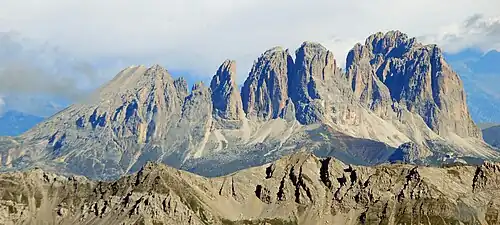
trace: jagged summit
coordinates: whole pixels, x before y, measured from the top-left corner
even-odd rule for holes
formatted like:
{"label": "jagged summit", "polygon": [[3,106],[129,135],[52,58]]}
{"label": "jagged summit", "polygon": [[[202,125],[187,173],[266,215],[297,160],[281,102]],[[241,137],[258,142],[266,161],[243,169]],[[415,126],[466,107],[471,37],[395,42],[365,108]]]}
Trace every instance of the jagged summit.
{"label": "jagged summit", "polygon": [[453,133],[463,137],[481,138],[481,134],[473,122],[466,106],[466,98],[461,79],[444,60],[441,49],[434,45],[424,45],[417,42],[415,38],[410,38],[399,31],[390,31],[385,34],[379,33],[370,36],[366,41],[364,46],[357,44],[349,53],[347,59],[347,73],[357,97],[363,102],[382,111],[388,109],[388,105],[393,101],[407,110],[420,115],[427,125],[440,135],[447,135]]}
{"label": "jagged summit", "polygon": [[102,87],[100,89],[99,93],[103,95],[112,94],[121,94],[121,92],[129,91],[133,91],[133,89],[138,89],[147,86],[152,86],[149,84],[158,84],[161,82],[173,80],[172,76],[169,73],[165,68],[157,64],[147,67],[142,65],[138,66],[134,66],[128,67],[119,72],[112,80]]}
{"label": "jagged summit", "polygon": [[385,33],[381,32],[378,32],[369,36],[365,42],[365,46],[368,46],[374,54],[378,54],[387,55],[391,50],[396,49],[400,47],[404,48],[406,46],[412,47],[413,44],[419,44],[416,42],[416,38],[409,38],[408,35],[398,30],[393,30]]}
{"label": "jagged summit", "polygon": [[241,95],[243,102],[243,108],[247,116],[260,118],[265,120],[278,118],[286,106],[286,102],[288,99],[288,74],[290,69],[293,68],[293,61],[287,50],[285,50],[281,47],[275,47],[264,52],[257,60],[254,64],[242,88]]}
{"label": "jagged summit", "polygon": [[500,154],[484,143],[469,115],[465,101],[465,96],[460,79],[445,62],[439,49],[432,45],[423,45],[399,31],[371,35],[364,44],[358,44],[348,53],[346,74],[340,69],[332,52],[319,43],[305,42],[291,56],[288,50],[276,46],[264,52],[255,62],[240,91],[236,83],[236,62],[226,59],[218,68],[209,85],[195,83],[189,92],[185,78],[174,79],[165,68],[158,65],[129,67],[123,70],[111,81],[97,91],[95,100],[73,105],[15,139],[0,138],[0,164],[3,170],[14,170],[38,166],[53,171],[61,171],[101,179],[112,179],[138,170],[148,161],[158,162],[207,176],[223,175],[242,169],[264,164],[300,150],[305,150],[321,156],[334,156],[347,163],[369,165],[387,162],[392,158],[432,165],[453,161],[488,159],[493,160],[500,159]]}
{"label": "jagged summit", "polygon": [[288,49],[285,49],[281,46],[277,46],[273,47],[265,51],[261,56],[271,55],[277,52],[281,52],[285,51],[288,52]]}
{"label": "jagged summit", "polygon": [[301,44],[301,46],[296,50],[296,54],[299,55],[301,53],[297,53],[301,51],[302,51],[310,53],[313,55],[320,54],[321,52],[328,51],[328,49],[321,44],[317,42],[306,41]]}
{"label": "jagged summit", "polygon": [[197,83],[193,84],[191,91],[193,91],[201,89],[204,87],[205,87],[205,85],[203,81],[198,81],[200,82],[195,82]]}
{"label": "jagged summit", "polygon": [[226,60],[219,68],[216,73],[213,77],[211,82],[210,87],[212,91],[212,97],[214,108],[214,115],[223,119],[234,120],[239,120],[243,118],[243,112],[241,99],[236,83],[236,62],[231,60]]}

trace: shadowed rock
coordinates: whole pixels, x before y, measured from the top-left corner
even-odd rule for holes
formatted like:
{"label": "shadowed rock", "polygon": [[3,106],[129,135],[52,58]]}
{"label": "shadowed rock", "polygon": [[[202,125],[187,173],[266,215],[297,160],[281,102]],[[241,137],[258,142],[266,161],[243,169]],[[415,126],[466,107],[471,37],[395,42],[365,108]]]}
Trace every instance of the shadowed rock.
{"label": "shadowed rock", "polygon": [[439,134],[445,136],[452,132],[462,137],[481,138],[481,133],[472,120],[466,104],[466,98],[462,83],[459,77],[444,60],[441,49],[434,45],[423,45],[414,38],[410,38],[399,31],[390,31],[385,34],[377,33],[368,37],[364,45],[357,44],[349,53],[347,60],[347,73],[356,97],[381,115],[386,115],[392,100],[409,111],[418,114],[430,128]]}
{"label": "shadowed rock", "polygon": [[214,115],[223,119],[234,120],[238,120],[242,119],[244,115],[242,107],[241,97],[235,82],[236,82],[236,64],[234,61],[226,60],[219,68],[217,72],[213,77],[211,82],[210,87],[212,91],[212,99],[213,105]]}
{"label": "shadowed rock", "polygon": [[243,86],[241,94],[243,102],[243,107],[245,111],[250,118],[255,117],[265,120],[274,119],[278,118],[286,106],[286,102],[288,98],[288,76],[289,68],[293,67],[293,61],[288,52],[280,47],[275,47],[275,48],[268,50],[260,56],[253,66],[251,71]]}

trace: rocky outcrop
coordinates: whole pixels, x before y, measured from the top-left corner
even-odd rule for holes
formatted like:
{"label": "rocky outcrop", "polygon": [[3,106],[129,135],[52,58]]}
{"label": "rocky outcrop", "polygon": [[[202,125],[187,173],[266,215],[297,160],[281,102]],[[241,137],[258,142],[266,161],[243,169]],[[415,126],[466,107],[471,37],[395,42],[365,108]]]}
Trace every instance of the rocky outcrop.
{"label": "rocky outcrop", "polygon": [[243,103],[243,107],[248,117],[255,117],[264,120],[275,119],[282,115],[288,99],[288,73],[290,68],[293,68],[293,60],[286,50],[280,47],[275,47],[275,48],[268,50],[260,56],[253,66],[251,71],[243,86],[241,93]]}
{"label": "rocky outcrop", "polygon": [[379,33],[369,36],[364,45],[357,44],[350,52],[347,59],[348,78],[351,82],[356,97],[380,114],[384,114],[390,104],[389,98],[406,110],[418,114],[430,128],[439,134],[445,136],[452,132],[462,137],[481,138],[481,134],[472,120],[467,107],[465,94],[462,83],[459,77],[444,60],[441,49],[434,45],[424,45],[398,31],[391,31],[385,34]]}
{"label": "rocky outcrop", "polygon": [[354,92],[354,97],[360,100],[361,103],[366,107],[377,113],[380,117],[386,118],[390,117],[390,113],[392,110],[392,99],[389,90],[378,78],[372,67],[371,62],[373,55],[368,47],[357,43],[354,48],[348,53],[346,64],[347,70],[347,76]]}
{"label": "rocky outcrop", "polygon": [[182,77],[180,77],[174,80],[174,85],[176,89],[179,94],[178,98],[181,100],[182,100],[187,96],[189,95],[187,81]]}
{"label": "rocky outcrop", "polygon": [[303,124],[310,124],[320,122],[326,122],[325,116],[331,115],[332,107],[329,103],[333,95],[338,95],[333,98],[340,98],[345,97],[345,92],[344,85],[340,84],[342,75],[341,69],[337,65],[332,52],[327,50],[325,47],[317,43],[309,42],[304,42],[296,52],[296,59],[293,71],[290,72],[288,85],[289,95],[294,102],[296,109],[296,114],[297,120]]}
{"label": "rocky outcrop", "polygon": [[266,165],[241,171],[231,175],[217,178],[205,178],[171,168],[163,165],[148,163],[135,174],[110,182],[94,182],[82,177],[67,177],[55,175],[38,169],[25,172],[0,174],[0,223],[5,224],[34,224],[47,223],[80,225],[85,224],[193,224],[256,224],[295,224],[300,225],[347,224],[496,224],[500,218],[500,165],[489,163],[479,166],[451,166],[443,168],[419,167],[408,165],[388,165],[369,167],[347,165],[334,158],[317,158],[307,153],[298,153]]}
{"label": "rocky outcrop", "polygon": [[212,127],[213,118],[212,115],[213,110],[211,102],[212,102],[210,89],[200,82],[193,85],[190,95],[186,98],[183,109],[179,127],[183,129],[178,133],[183,135],[176,140],[185,139],[180,144],[191,150],[192,157],[201,157],[205,147],[209,133]]}
{"label": "rocky outcrop", "polygon": [[230,60],[226,60],[219,68],[217,72],[213,77],[211,82],[210,87],[212,91],[212,99],[214,114],[215,116],[223,119],[232,120],[241,120],[244,116],[244,112],[242,107],[242,103],[240,94],[236,84],[236,63]]}
{"label": "rocky outcrop", "polygon": [[421,160],[425,159],[428,157],[432,156],[432,152],[425,146],[416,144],[412,142],[408,142],[410,143],[405,143],[398,147],[395,151],[389,158],[388,160],[391,162],[413,163],[422,163]]}

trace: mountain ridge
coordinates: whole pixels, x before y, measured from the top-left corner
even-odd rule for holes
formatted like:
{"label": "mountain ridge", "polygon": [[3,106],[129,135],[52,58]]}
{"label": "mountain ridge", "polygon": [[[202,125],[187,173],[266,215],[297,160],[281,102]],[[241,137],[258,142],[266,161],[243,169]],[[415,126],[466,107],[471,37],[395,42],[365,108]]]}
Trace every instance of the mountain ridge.
{"label": "mountain ridge", "polygon": [[223,177],[206,178],[170,167],[163,164],[147,163],[138,172],[110,182],[95,182],[79,176],[64,177],[36,169],[30,171],[0,174],[0,181],[6,185],[0,185],[0,219],[7,224],[37,224],[41,222],[60,224],[164,224],[219,224],[223,225],[246,224],[388,224],[420,223],[431,224],[494,224],[499,221],[500,193],[500,165],[491,163],[475,166],[453,165],[442,168],[398,164],[367,167],[345,164],[334,158],[318,158],[310,153],[298,152],[271,163],[247,169]]}
{"label": "mountain ridge", "polygon": [[12,136],[19,135],[43,120],[45,118],[34,115],[12,110],[8,110],[10,111],[5,112],[0,115],[0,136]]}
{"label": "mountain ridge", "polygon": [[493,125],[493,126],[483,129],[483,135],[485,142],[486,142],[492,146],[498,148],[500,148],[500,125]]}
{"label": "mountain ridge", "polygon": [[500,60],[500,55],[497,51],[493,50],[483,53],[478,49],[468,49],[458,53],[450,53],[446,54],[446,57],[452,66],[460,73],[464,83],[464,88],[467,92],[468,96],[467,100],[469,104],[468,105],[475,121],[482,123],[496,123],[500,122],[500,119],[497,114],[500,109],[500,93],[495,85],[500,79],[500,70],[494,61]]}

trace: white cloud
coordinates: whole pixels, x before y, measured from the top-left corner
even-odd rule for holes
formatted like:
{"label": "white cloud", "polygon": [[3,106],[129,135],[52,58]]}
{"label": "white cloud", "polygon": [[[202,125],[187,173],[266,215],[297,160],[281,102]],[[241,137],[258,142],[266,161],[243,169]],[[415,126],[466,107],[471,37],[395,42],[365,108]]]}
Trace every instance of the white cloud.
{"label": "white cloud", "polygon": [[5,103],[3,99],[3,96],[0,96],[0,115],[2,115],[4,111]]}
{"label": "white cloud", "polygon": [[500,16],[494,17],[487,17],[482,14],[474,14],[462,22],[443,27],[443,32],[437,34],[430,38],[434,41],[439,43],[447,50],[451,52],[457,52],[465,48],[478,48],[484,51],[492,50],[493,49],[500,50]]}
{"label": "white cloud", "polygon": [[345,61],[346,52],[357,42],[362,41],[371,33],[395,29],[399,29],[411,36],[422,36],[440,34],[448,25],[459,23],[478,13],[486,17],[497,16],[500,0],[423,0],[419,1],[399,0],[381,0],[373,1],[351,0],[206,0],[133,0],[129,1],[115,0],[94,0],[78,1],[56,0],[2,0],[0,11],[0,30],[16,30],[24,35],[56,44],[76,55],[84,57],[91,61],[103,58],[125,58],[133,64],[146,63],[160,63],[172,69],[188,71],[204,78],[211,76],[222,61],[226,58],[237,59],[240,79],[244,79],[254,59],[266,49],[276,45],[280,45],[294,50],[305,40],[318,41],[334,51],[337,59],[341,62]]}
{"label": "white cloud", "polygon": [[36,95],[45,94],[53,96],[63,97],[74,100],[81,97],[85,89],[94,88],[99,84],[99,75],[92,65],[76,59],[52,46],[46,44],[34,42],[25,38],[18,34],[10,32],[0,32],[0,94],[27,94]]}

